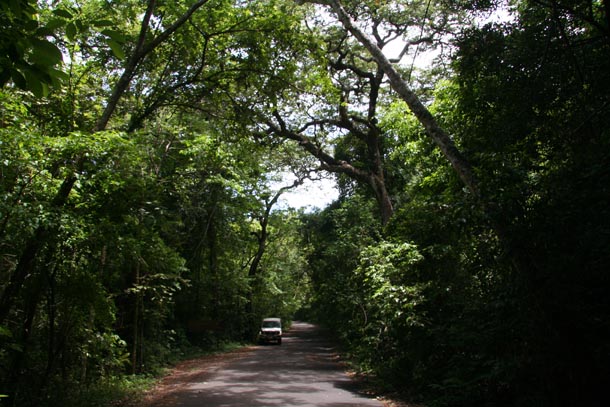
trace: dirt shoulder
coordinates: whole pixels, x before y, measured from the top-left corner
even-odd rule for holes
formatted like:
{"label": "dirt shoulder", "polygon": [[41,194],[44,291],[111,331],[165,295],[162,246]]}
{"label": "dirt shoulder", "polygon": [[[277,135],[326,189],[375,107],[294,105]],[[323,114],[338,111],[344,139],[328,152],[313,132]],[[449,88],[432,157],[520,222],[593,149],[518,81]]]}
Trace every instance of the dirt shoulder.
{"label": "dirt shoulder", "polygon": [[207,355],[179,362],[149,390],[145,392],[142,398],[138,401],[126,402],[120,403],[119,407],[147,407],[170,406],[165,401],[173,394],[180,391],[185,387],[195,382],[204,381],[216,371],[226,364],[230,362],[245,356],[256,348],[252,346],[245,346],[238,349],[222,353]]}

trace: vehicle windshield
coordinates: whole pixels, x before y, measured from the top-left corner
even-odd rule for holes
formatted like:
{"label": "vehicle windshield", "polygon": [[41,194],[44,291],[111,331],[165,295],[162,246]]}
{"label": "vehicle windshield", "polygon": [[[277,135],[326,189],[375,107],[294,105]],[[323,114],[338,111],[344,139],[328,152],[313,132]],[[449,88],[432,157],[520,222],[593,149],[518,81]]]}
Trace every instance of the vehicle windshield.
{"label": "vehicle windshield", "polygon": [[262,326],[264,328],[281,328],[281,323],[278,321],[263,321]]}

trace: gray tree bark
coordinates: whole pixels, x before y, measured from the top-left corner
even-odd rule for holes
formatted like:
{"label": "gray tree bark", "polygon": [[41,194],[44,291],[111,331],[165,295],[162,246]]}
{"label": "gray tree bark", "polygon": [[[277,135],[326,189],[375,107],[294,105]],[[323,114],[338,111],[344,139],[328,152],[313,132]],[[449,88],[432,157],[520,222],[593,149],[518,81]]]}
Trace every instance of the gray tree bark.
{"label": "gray tree bark", "polygon": [[389,79],[392,88],[407,104],[420,123],[425,127],[427,133],[453,167],[463,183],[476,198],[480,198],[480,192],[479,185],[469,162],[458,149],[451,138],[437,122],[434,117],[410,88],[408,84],[376,44],[372,38],[360,29],[343,7],[339,0],[317,0],[312,1],[297,1],[301,3],[308,2],[329,6],[337,16],[342,25],[366,48]]}

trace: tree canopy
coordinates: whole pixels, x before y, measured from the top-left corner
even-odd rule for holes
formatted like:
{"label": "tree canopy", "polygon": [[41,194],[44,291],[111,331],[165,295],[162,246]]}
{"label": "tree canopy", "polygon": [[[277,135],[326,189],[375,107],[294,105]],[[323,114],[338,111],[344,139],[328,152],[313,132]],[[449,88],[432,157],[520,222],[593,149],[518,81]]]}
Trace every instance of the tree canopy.
{"label": "tree canopy", "polygon": [[[309,318],[330,328],[354,365],[409,401],[431,406],[601,406],[609,377],[610,304],[608,299],[610,256],[610,10],[606,1],[538,0],[464,2],[455,0],[371,1],[207,0],[170,2],[160,0],[109,2],[95,0],[42,2],[13,0],[0,4],[0,396],[10,406],[113,404],[98,394],[129,375],[150,374],[195,348],[209,349],[230,341],[253,341],[262,317]],[[283,193],[332,174],[340,197],[324,209],[288,208],[279,204]]]}

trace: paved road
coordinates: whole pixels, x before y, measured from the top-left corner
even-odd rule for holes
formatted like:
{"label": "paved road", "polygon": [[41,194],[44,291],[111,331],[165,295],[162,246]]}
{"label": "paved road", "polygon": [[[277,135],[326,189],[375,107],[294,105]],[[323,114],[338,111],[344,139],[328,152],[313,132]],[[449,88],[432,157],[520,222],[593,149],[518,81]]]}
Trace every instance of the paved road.
{"label": "paved road", "polygon": [[281,346],[273,345],[259,346],[243,357],[229,361],[202,381],[190,384],[172,396],[171,405],[182,407],[228,407],[293,406],[306,407],[310,406],[323,407],[372,406],[381,407],[381,402],[356,393],[354,384],[339,364],[333,348],[322,339],[314,326],[303,323],[294,323],[291,329],[286,335]]}

